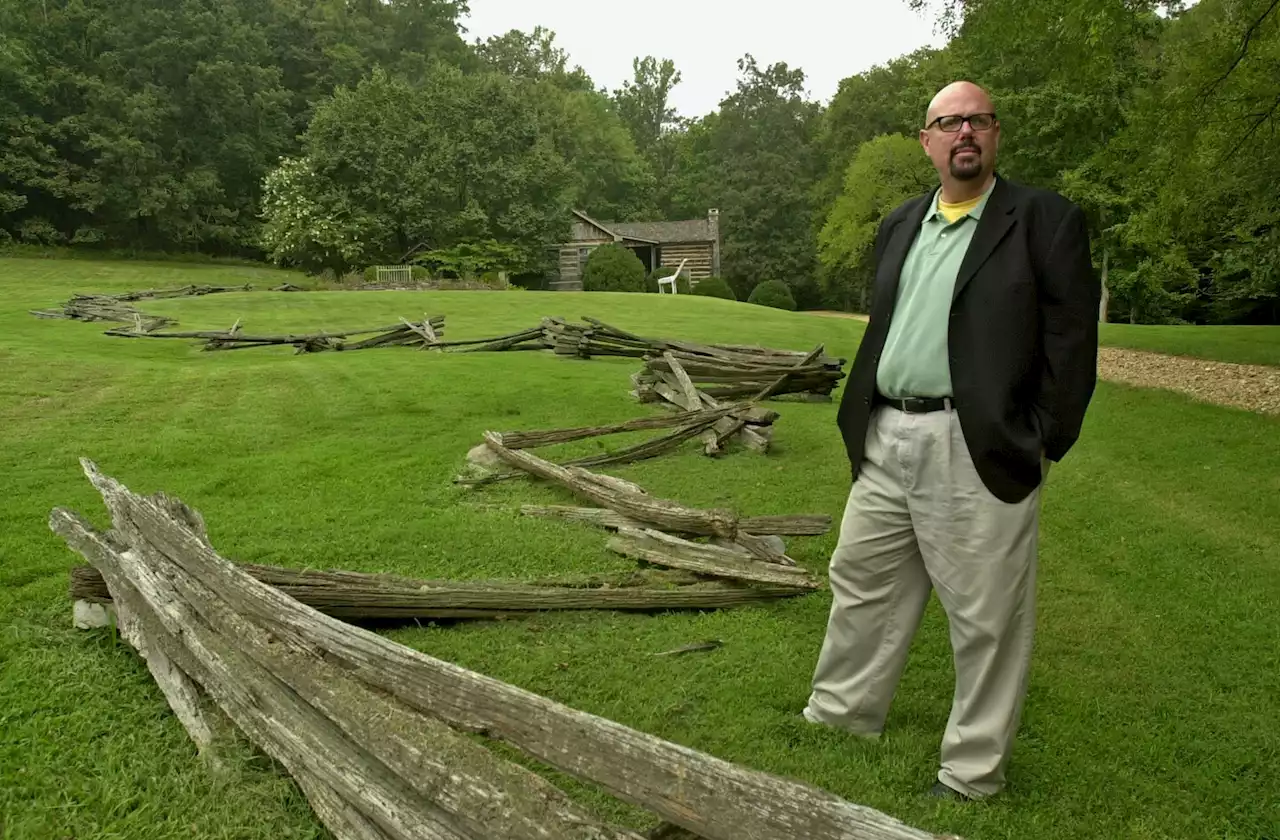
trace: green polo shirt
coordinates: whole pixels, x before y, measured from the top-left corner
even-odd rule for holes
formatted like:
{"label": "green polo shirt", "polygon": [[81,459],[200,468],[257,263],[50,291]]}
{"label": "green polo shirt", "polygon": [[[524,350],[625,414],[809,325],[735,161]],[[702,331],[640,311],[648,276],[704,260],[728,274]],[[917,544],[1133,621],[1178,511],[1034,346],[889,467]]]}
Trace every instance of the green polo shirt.
{"label": "green polo shirt", "polygon": [[936,191],[903,265],[893,315],[877,372],[877,388],[887,397],[935,397],[952,396],[948,348],[949,317],[955,283],[961,263],[991,192],[989,187],[974,208],[950,224],[939,211],[940,189]]}

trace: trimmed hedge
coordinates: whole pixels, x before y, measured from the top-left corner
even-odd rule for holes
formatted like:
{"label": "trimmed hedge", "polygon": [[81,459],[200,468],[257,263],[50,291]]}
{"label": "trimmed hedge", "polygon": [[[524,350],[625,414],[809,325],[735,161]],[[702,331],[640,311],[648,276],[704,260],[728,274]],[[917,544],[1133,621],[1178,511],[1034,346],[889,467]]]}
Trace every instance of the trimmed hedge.
{"label": "trimmed hedge", "polygon": [[644,265],[632,251],[613,242],[593,248],[583,268],[582,282],[584,291],[631,292],[644,292],[646,285],[646,273]]}
{"label": "trimmed hedge", "polygon": [[736,296],[729,284],[722,277],[710,277],[701,279],[691,292],[696,295],[716,297],[729,300],[737,300]]}
{"label": "trimmed hedge", "polygon": [[796,311],[796,304],[790,290],[784,282],[776,280],[767,280],[758,284],[749,295],[748,302],[769,307],[792,311]]}

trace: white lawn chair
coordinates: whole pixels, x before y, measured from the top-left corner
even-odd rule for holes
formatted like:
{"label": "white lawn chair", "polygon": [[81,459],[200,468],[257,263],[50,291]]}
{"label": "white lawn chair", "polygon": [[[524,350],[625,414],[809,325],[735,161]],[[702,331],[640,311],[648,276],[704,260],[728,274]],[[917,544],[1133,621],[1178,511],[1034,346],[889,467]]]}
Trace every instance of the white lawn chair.
{"label": "white lawn chair", "polygon": [[660,294],[664,293],[663,286],[670,286],[671,294],[677,294],[677,281],[683,270],[687,260],[682,260],[674,274],[667,277],[662,277],[658,279],[658,290]]}

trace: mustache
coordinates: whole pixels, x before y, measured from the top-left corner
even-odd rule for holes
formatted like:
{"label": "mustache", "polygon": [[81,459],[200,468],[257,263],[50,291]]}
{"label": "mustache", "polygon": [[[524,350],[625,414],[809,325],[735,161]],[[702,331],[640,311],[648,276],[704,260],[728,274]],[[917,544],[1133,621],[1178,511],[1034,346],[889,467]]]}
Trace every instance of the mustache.
{"label": "mustache", "polygon": [[980,154],[981,150],[977,144],[971,141],[965,141],[951,150],[951,156],[953,157],[962,151],[971,150]]}

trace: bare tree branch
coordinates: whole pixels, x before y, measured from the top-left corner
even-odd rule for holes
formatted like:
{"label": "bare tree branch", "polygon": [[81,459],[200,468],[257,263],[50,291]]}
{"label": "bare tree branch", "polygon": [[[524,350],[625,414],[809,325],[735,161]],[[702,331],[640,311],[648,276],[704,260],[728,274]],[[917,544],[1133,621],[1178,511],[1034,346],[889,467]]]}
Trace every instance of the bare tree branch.
{"label": "bare tree branch", "polygon": [[1219,166],[1232,158],[1257,131],[1266,123],[1280,113],[1280,94],[1278,94],[1268,108],[1263,111],[1246,115],[1246,118],[1252,118],[1253,122],[1251,126],[1233,146],[1230,151],[1218,161]]}
{"label": "bare tree branch", "polygon": [[1203,93],[1203,97],[1208,98],[1219,85],[1224,82],[1239,65],[1245,57],[1249,46],[1250,40],[1264,21],[1280,6],[1280,0],[1272,0],[1270,6],[1249,26],[1244,35],[1238,52],[1230,65],[1223,74],[1208,86]]}

